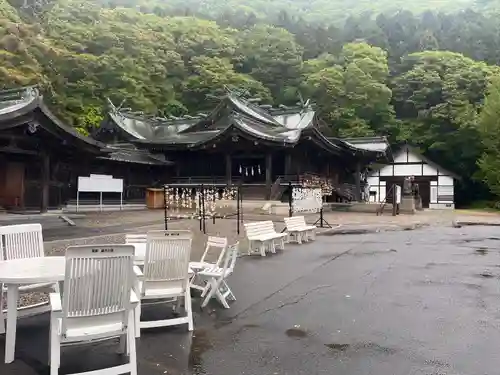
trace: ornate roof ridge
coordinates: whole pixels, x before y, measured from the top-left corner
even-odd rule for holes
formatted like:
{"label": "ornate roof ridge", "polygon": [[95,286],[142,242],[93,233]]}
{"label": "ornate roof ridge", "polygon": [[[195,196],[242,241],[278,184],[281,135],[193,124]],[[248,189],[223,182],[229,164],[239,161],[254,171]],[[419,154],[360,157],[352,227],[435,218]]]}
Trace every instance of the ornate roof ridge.
{"label": "ornate roof ridge", "polygon": [[153,113],[145,113],[142,111],[134,111],[131,107],[122,108],[123,103],[118,107],[113,104],[109,98],[107,99],[110,107],[110,111],[119,115],[129,118],[142,121],[146,121],[158,126],[169,125],[174,125],[200,121],[209,118],[211,114],[215,111],[224,100],[228,99],[234,102],[235,100],[246,106],[251,110],[255,111],[258,116],[269,117],[265,120],[275,122],[273,116],[280,115],[301,113],[305,110],[310,111],[314,110],[313,105],[308,103],[304,107],[304,103],[298,102],[292,106],[281,104],[274,106],[270,104],[257,104],[251,99],[245,99],[231,92],[223,97],[218,105],[208,113],[201,111],[186,114],[178,116],[171,115],[163,116],[159,116]]}

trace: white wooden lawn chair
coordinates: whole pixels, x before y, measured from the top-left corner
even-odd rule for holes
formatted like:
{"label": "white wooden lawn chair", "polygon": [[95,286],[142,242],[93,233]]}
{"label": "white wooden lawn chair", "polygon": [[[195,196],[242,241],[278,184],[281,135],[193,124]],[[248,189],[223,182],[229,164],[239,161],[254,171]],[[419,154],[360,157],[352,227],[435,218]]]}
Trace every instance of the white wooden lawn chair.
{"label": "white wooden lawn chair", "polygon": [[304,216],[296,216],[292,217],[284,218],[286,229],[289,236],[289,241],[292,240],[301,245],[302,241],[307,242],[310,240],[315,240],[315,236],[316,226],[306,224]]}
{"label": "white wooden lawn chair", "polygon": [[[140,336],[140,329],[178,325],[187,323],[189,332],[193,330],[193,323],[189,277],[189,264],[192,239],[192,233],[188,231],[152,231],[147,233],[148,237],[144,269],[143,273],[135,267],[138,278],[138,282],[134,288],[139,295],[141,302],[137,307],[135,315],[136,337]],[[147,305],[142,301],[157,300],[151,303],[162,303],[175,302],[179,297],[183,298],[186,316],[176,318],[152,321],[140,321],[142,306]]]}
{"label": "white wooden lawn chair", "polygon": [[[0,260],[7,260],[29,258],[44,257],[44,250],[43,243],[42,228],[40,224],[23,224],[19,225],[0,226]],[[19,288],[19,293],[26,293],[40,291],[59,292],[59,283],[44,283],[40,284],[24,285]],[[20,317],[39,314],[49,311],[49,306],[47,302],[40,302],[42,303],[33,304],[18,308]],[[5,333],[5,322],[3,300],[4,302],[4,295],[6,291],[3,285],[0,285],[0,334]],[[18,307],[7,306],[9,309]]]}
{"label": "white wooden lawn chair", "polygon": [[[194,271],[194,272],[190,279],[191,287],[192,288],[204,291],[205,286],[201,286],[196,283],[200,279],[197,275],[197,271],[201,270],[208,267],[220,266],[224,256],[227,246],[228,241],[227,238],[219,237],[209,236],[206,245],[205,250],[199,262],[189,262],[189,268]],[[208,262],[209,256],[215,252],[216,261]]]}
{"label": "white wooden lawn chair", "polygon": [[205,307],[209,302],[211,298],[215,296],[220,303],[226,308],[230,307],[227,301],[228,299],[233,301],[237,300],[226,282],[226,278],[233,273],[239,250],[239,241],[233,245],[229,246],[226,252],[223,267],[213,267],[207,268],[199,272],[199,276],[207,280],[207,286],[202,295],[204,298],[201,307]]}
{"label": "white wooden lawn chair", "polygon": [[266,256],[266,250],[275,253],[276,251],[276,243],[284,251],[285,238],[287,237],[287,233],[277,233],[274,228],[274,225],[272,221],[261,221],[259,222],[246,223],[244,224],[248,240],[248,253],[251,254],[256,251],[255,247],[256,247],[261,256]]}
{"label": "white wooden lawn chair", "polygon": [[125,349],[129,359],[128,363],[101,370],[85,372],[80,374],[105,375],[129,373],[133,375],[137,375],[135,332],[134,334],[134,308],[140,302],[132,291],[134,275],[133,267],[134,247],[130,245],[86,245],[70,247],[66,250],[66,265],[63,297],[58,293],[50,293],[51,316],[50,321],[50,375],[58,375],[60,366],[61,346],[72,344],[85,344],[119,337],[121,342],[121,350]]}

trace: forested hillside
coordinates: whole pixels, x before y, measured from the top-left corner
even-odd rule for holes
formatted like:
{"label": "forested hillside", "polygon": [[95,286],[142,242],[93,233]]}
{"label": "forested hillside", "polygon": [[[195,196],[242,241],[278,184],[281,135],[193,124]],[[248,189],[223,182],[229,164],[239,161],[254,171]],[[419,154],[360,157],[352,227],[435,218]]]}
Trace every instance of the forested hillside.
{"label": "forested hillside", "polygon": [[294,18],[301,18],[307,21],[329,24],[337,24],[343,22],[348,16],[376,15],[382,12],[391,13],[401,10],[407,10],[417,13],[422,13],[428,10],[449,13],[470,9],[481,11],[489,11],[496,8],[499,4],[494,0],[356,0],[230,0],[100,0],[108,6],[123,6],[137,8],[144,12],[165,12],[169,14],[173,12],[181,13],[186,11],[198,15],[204,15],[214,18],[232,16],[251,16],[261,20],[271,21],[284,11]]}
{"label": "forested hillside", "polygon": [[[166,116],[209,110],[226,87],[246,90],[248,94],[273,104],[295,104],[300,95],[312,99],[332,135],[345,136],[387,135],[392,142],[410,141],[444,166],[463,176],[463,193],[467,200],[477,199],[484,186],[500,196],[500,143],[500,127],[496,113],[499,104],[500,18],[469,10],[448,14],[427,12],[415,14],[408,11],[348,17],[342,26],[322,26],[279,11],[263,20],[247,12],[230,16],[223,8],[203,16],[174,16],[178,11],[124,3],[133,0],[95,1],[58,0],[48,3],[42,8],[21,9],[20,2],[14,7],[5,0],[0,0],[0,87],[7,88],[32,84],[40,85],[57,115],[84,133],[99,125],[105,112],[106,98],[134,109]],[[285,4],[286,0],[261,2],[262,7],[274,4]],[[213,3],[206,0],[198,10]],[[461,3],[442,1],[458,7]],[[187,6],[194,0],[182,1]],[[295,0],[294,7],[303,2]],[[258,1],[251,3],[257,9]]]}

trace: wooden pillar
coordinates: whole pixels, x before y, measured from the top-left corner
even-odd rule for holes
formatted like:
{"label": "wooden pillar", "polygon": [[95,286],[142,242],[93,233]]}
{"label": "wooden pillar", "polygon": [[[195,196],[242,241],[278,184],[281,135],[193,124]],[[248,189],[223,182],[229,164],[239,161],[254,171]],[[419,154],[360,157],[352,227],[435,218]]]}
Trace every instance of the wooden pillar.
{"label": "wooden pillar", "polygon": [[272,155],[273,154],[270,153],[266,154],[266,199],[269,200],[270,198],[271,191],[272,185]]}
{"label": "wooden pillar", "polygon": [[42,155],[42,159],[41,182],[41,205],[40,209],[41,213],[45,213],[48,211],[49,201],[50,176],[50,158],[48,154],[44,152]]}
{"label": "wooden pillar", "polygon": [[230,154],[226,154],[225,157],[226,176],[227,184],[230,185],[231,185],[232,181],[232,159]]}
{"label": "wooden pillar", "polygon": [[286,152],[285,157],[285,159],[284,174],[287,175],[287,176],[291,174],[292,162],[292,157],[291,152]]}
{"label": "wooden pillar", "polygon": [[355,192],[355,197],[356,201],[360,202],[361,200],[361,163],[359,162],[356,163],[355,182],[356,187]]}

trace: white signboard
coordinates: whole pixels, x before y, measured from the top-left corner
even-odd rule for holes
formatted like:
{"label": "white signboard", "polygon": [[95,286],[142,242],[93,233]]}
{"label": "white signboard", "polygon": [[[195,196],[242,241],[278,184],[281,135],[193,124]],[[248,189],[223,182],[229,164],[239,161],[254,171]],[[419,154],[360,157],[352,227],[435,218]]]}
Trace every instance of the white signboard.
{"label": "white signboard", "polygon": [[78,192],[108,192],[123,193],[123,179],[116,179],[111,176],[101,175],[92,175],[89,177],[78,177]]}
{"label": "white signboard", "polygon": [[120,207],[122,207],[123,201],[123,179],[112,178],[114,176],[106,175],[91,174],[89,177],[78,177],[77,194],[77,212],[79,208],[79,194],[82,192],[90,192],[99,193],[100,197],[100,208],[102,212],[102,193],[120,193]]}
{"label": "white signboard", "polygon": [[292,209],[294,213],[303,212],[308,212],[315,213],[320,211],[322,207],[322,192],[321,188],[302,188],[292,188]]}

